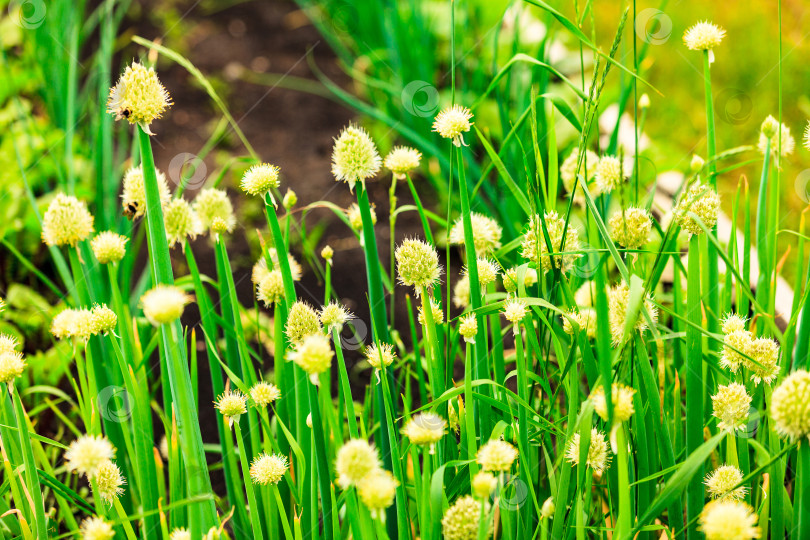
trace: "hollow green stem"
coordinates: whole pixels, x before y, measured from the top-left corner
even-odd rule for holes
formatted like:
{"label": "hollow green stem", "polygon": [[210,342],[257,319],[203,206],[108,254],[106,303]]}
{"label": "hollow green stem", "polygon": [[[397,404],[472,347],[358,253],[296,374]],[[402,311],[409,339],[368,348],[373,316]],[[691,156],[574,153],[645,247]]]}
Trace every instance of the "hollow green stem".
{"label": "hollow green stem", "polygon": [[14,418],[19,440],[19,447],[21,447],[26,480],[25,484],[28,489],[28,497],[33,506],[34,523],[38,538],[48,538],[47,531],[47,523],[44,508],[44,503],[35,461],[33,453],[29,431],[25,418],[25,412],[19,395],[13,382],[8,384],[8,389],[14,405]]}
{"label": "hollow green stem", "polygon": [[470,478],[471,482],[478,471],[478,463],[474,461],[477,451],[477,443],[474,416],[474,405],[472,393],[472,379],[473,375],[472,368],[472,345],[467,343],[465,349],[465,365],[464,388],[465,414],[466,432],[467,454],[468,459],[474,460],[469,465]]}
{"label": "hollow green stem", "polygon": [[630,495],[631,491],[629,483],[629,465],[628,444],[625,433],[625,428],[623,424],[620,424],[613,429],[616,429],[617,456],[619,509],[616,536],[622,539],[623,535],[630,531],[632,524],[632,513]]}
{"label": "hollow green stem", "polygon": [[277,485],[273,485],[271,489],[274,495],[276,501],[276,505],[278,509],[282,526],[286,540],[295,540],[289,524],[288,518],[285,512],[285,507],[282,499]]}
{"label": "hollow green stem", "polygon": [[[482,305],[482,294],[478,277],[477,259],[471,217],[470,200],[465,172],[462,149],[455,149],[458,162],[458,168],[462,217],[464,236],[465,259],[470,288],[470,303],[473,311],[479,310]],[[485,318],[475,313],[478,325],[474,350],[476,359],[474,372],[477,379],[488,379],[488,352]],[[489,406],[483,401],[479,407],[479,427],[482,434],[487,433],[489,428]],[[490,394],[488,387],[484,386],[480,392],[486,396]]]}
{"label": "hollow green stem", "polygon": [[[161,347],[166,359],[167,372],[164,376],[164,386],[168,383],[173,403],[178,413],[178,427],[186,468],[191,472],[188,476],[188,495],[199,497],[199,501],[189,505],[192,537],[198,537],[217,523],[215,506],[203,448],[196,403],[194,399],[190,375],[185,358],[185,348],[179,338],[182,333],[179,320],[161,327]],[[173,284],[174,281],[163,218],[162,207],[158,191],[155,166],[149,136],[139,125],[136,129],[141,154],[147,209],[147,237],[153,281],[160,284]]]}
{"label": "hollow green stem", "polygon": [[137,538],[134,531],[129,518],[126,513],[119,499],[115,497],[113,504],[126,536],[128,540],[136,540]]}
{"label": "hollow green stem", "polygon": [[429,243],[434,244],[434,240],[426,214],[420,198],[409,174],[406,174],[407,182],[411,193],[417,207],[418,212],[422,224],[426,239]]}
{"label": "hollow green stem", "polygon": [[[687,454],[694,452],[703,444],[703,383],[702,322],[700,277],[700,252],[699,237],[692,234],[689,245],[688,258],[689,285],[687,291],[687,319],[689,323],[686,333],[687,354],[686,379],[686,412],[687,416],[686,449]],[[704,496],[702,483],[703,465],[700,463],[687,489],[687,522],[689,522],[688,537],[693,539],[696,535],[696,525],[694,521],[702,509]]]}
{"label": "hollow green stem", "polygon": [[[716,139],[711,82],[710,59],[711,51],[707,50],[703,52],[704,68],[704,84],[707,124],[707,158],[710,184],[713,189],[717,189],[716,175],[717,168],[715,159],[716,149]],[[707,328],[709,332],[718,333],[720,312],[718,255],[716,248],[713,243],[709,243],[707,253],[708,278],[707,282],[708,290],[702,291],[707,297],[706,307],[710,314],[707,320]],[[719,350],[719,343],[709,340],[709,350],[715,351]],[[717,237],[717,224],[712,227],[711,234]]]}
{"label": "hollow green stem", "polygon": [[257,500],[253,483],[250,474],[250,466],[246,448],[247,442],[243,437],[241,428],[238,417],[233,422],[233,423],[241,466],[242,470],[243,480],[250,510],[250,520],[254,539],[263,540],[264,537],[259,514],[259,507]]}
{"label": "hollow green stem", "polygon": [[332,476],[329,467],[326,453],[327,449],[316,389],[313,384],[306,383],[308,392],[310,409],[312,417],[312,432],[314,439],[317,473],[323,514],[324,530],[324,539],[330,540],[334,537],[333,530],[333,515],[331,485],[330,480]]}
{"label": "hollow green stem", "polygon": [[339,382],[345,405],[348,427],[351,438],[359,438],[359,433],[354,408],[354,404],[342,347],[340,339],[340,335],[336,327],[331,330],[331,331],[338,364],[338,374]]}

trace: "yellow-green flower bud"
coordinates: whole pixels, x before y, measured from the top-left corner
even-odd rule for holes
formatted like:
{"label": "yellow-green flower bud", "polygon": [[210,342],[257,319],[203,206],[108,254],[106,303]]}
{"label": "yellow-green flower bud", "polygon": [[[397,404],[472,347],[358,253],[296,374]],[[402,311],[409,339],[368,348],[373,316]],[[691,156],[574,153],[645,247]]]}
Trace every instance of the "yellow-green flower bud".
{"label": "yellow-green flower bud", "polygon": [[72,247],[92,234],[93,230],[93,217],[88,210],[86,204],[74,197],[59,192],[50,204],[43,217],[42,226],[42,241],[49,246],[57,246],[68,245]]}

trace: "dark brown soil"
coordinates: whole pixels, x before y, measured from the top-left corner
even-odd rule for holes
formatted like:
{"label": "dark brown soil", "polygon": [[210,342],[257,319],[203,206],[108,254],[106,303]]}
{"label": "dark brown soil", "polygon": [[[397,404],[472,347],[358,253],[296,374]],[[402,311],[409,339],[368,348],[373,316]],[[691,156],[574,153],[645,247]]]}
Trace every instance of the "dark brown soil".
{"label": "dark brown soil", "polygon": [[[193,7],[182,23],[193,30],[184,44],[186,56],[202,73],[220,83],[227,106],[261,159],[279,166],[282,172],[282,193],[290,186],[298,195],[298,208],[323,199],[346,209],[356,198],[345,184],[335,183],[330,166],[333,137],[355,117],[354,112],[325,98],[278,87],[259,86],[232,75],[242,69],[312,78],[306,55],[310,53],[321,70],[332,80],[345,87],[350,83],[329,47],[294,3],[250,1],[217,12],[215,16]],[[153,143],[157,167],[165,172],[178,153],[198,153],[210,135],[216,120],[221,116],[207,95],[183,68],[167,61],[160,64],[161,78],[175,101],[169,115],[155,125]],[[308,228],[320,222],[328,225],[316,251],[328,243],[335,249],[333,286],[349,309],[370,329],[363,252],[351,231],[327,209],[317,209],[307,215]],[[245,306],[253,306],[253,290],[250,278],[251,265],[259,256],[255,244],[256,228],[269,239],[264,218],[259,214],[241,221],[228,243],[239,300]],[[389,176],[380,175],[386,180],[369,183],[370,196],[380,218],[377,231],[381,259],[388,268],[390,239],[387,225]],[[213,402],[207,365],[200,364],[200,417],[205,441],[217,440],[214,410],[204,404]],[[297,286],[299,297],[317,306],[323,302],[323,285],[311,269],[305,268],[304,278]],[[192,245],[202,272],[215,277],[216,271],[210,240],[202,237]],[[397,224],[397,238],[422,233],[416,213],[400,215]],[[359,351],[345,350],[354,388],[363,388],[370,374],[351,372],[359,357]],[[227,189],[237,207],[246,199],[231,173],[219,187]],[[233,132],[217,147],[237,156],[248,154]],[[397,302],[398,325],[405,341],[409,342],[404,298]],[[206,169],[211,176],[221,165],[212,155],[206,158]],[[413,203],[406,186],[399,188],[399,205]],[[185,264],[179,250],[175,255],[176,274]],[[192,307],[187,315],[187,323],[194,324],[198,315]],[[148,38],[160,37],[160,30],[140,31]],[[186,191],[190,199],[201,182]],[[294,255],[303,260],[299,248],[293,247]],[[273,369],[268,357],[263,370]],[[210,186],[214,179],[210,176],[205,185]],[[214,488],[221,493],[224,488],[220,485]],[[429,206],[431,197],[423,194]]]}
{"label": "dark brown soil", "polygon": [[[294,3],[250,1],[218,12],[213,17],[192,9],[186,17],[198,25],[186,45],[189,59],[206,75],[225,82],[227,93],[223,97],[243,132],[262,160],[278,165],[282,172],[282,193],[289,187],[297,193],[300,207],[323,199],[346,209],[356,198],[344,184],[336,183],[330,171],[332,140],[355,116],[351,110],[322,97],[277,87],[259,86],[231,76],[241,68],[313,79],[306,58],[308,51],[325,75],[343,86],[348,86],[349,80],[339,67],[332,51]],[[154,141],[156,165],[166,171],[174,157],[185,152],[196,154],[210,136],[214,120],[220,116],[209,98],[182,67],[168,63],[161,67],[161,77],[174,98],[174,105],[167,119],[156,125]],[[327,224],[326,232],[317,250],[328,243],[335,248],[333,285],[353,312],[367,321],[366,283],[361,250],[351,231],[327,209],[308,212],[306,225],[311,228],[319,222]],[[255,238],[257,227],[268,238],[266,223],[259,214],[255,221],[242,221],[228,242],[239,299],[245,305],[251,305],[250,261],[258,258],[259,253],[249,253],[247,237]],[[370,197],[381,219],[377,228],[381,259],[387,263],[389,256],[387,218],[389,177],[381,175],[384,180],[369,183]],[[312,271],[306,271],[298,295],[314,304],[322,303],[323,288]],[[208,240],[203,238],[194,245],[202,270],[214,274],[214,268]],[[397,237],[421,231],[417,215],[405,214],[397,220]],[[237,205],[244,199],[232,175],[228,175],[221,186],[228,190]],[[234,155],[248,155],[235,134],[230,134],[224,145]],[[398,192],[401,204],[413,203],[404,184]],[[219,170],[212,157],[207,157],[206,164],[209,173]]]}

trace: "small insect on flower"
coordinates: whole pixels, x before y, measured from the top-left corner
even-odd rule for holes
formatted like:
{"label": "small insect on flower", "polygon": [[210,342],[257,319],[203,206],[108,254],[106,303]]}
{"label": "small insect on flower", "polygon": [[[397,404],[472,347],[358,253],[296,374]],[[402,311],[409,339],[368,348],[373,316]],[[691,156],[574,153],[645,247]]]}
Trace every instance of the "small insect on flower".
{"label": "small insect on flower", "polygon": [[711,230],[717,221],[720,204],[719,196],[712,188],[699,182],[695,182],[686,192],[682,194],[673,212],[675,218],[682,229],[691,235],[698,235],[704,232],[698,223],[690,213],[699,218],[707,229]]}
{"label": "small insect on flower", "polygon": [[229,421],[229,425],[232,425],[233,421],[243,414],[247,412],[247,399],[245,395],[238,391],[233,391],[227,390],[216,399],[215,404],[215,408]]}
{"label": "small insect on flower", "polygon": [[[121,196],[123,212],[126,217],[131,220],[143,216],[147,209],[147,203],[145,181],[142,165],[138,165],[129,169],[125,174],[122,183],[123,187]],[[155,169],[155,173],[159,198],[161,207],[164,209],[171,199],[171,194],[169,186],[165,176],[161,171]]]}
{"label": "small insect on flower", "polygon": [[638,249],[647,243],[652,227],[652,221],[650,215],[645,209],[633,207],[629,207],[614,213],[608,221],[611,239],[619,245],[628,249]]}
{"label": "small insect on flower", "polygon": [[744,428],[748,418],[752,399],[748,394],[744,385],[737,383],[731,383],[727,385],[720,385],[716,394],[712,396],[713,408],[713,416],[719,419],[718,425],[718,429],[733,430]]}
{"label": "small insect on flower", "polygon": [[265,407],[281,398],[281,391],[276,385],[262,381],[259,381],[250,388],[250,397],[254,404],[259,407]]}
{"label": "small insect on flower", "polygon": [[287,458],[280,454],[270,454],[264,453],[255,458],[250,467],[250,475],[254,483],[265,486],[278,484],[282,479],[289,467]]}
{"label": "small insect on flower", "polygon": [[[554,211],[550,211],[545,214],[542,221],[538,213],[531,217],[521,245],[521,256],[528,260],[541,265],[544,271],[548,272],[557,267],[564,273],[570,272],[581,255],[575,252],[580,250],[578,231],[572,222],[566,225],[566,220]],[[543,229],[543,222],[544,221],[552,249],[550,252]]]}
{"label": "small insect on flower", "polygon": [[479,448],[476,458],[477,463],[481,466],[484,471],[501,472],[508,472],[511,468],[518,455],[517,449],[509,443],[499,439],[494,439],[489,441]]}
{"label": "small insect on flower", "polygon": [[387,343],[381,343],[378,347],[377,343],[373,343],[366,349],[365,354],[366,359],[372,367],[378,370],[393,364],[396,359],[396,355],[391,344]]}
{"label": "small insect on flower", "polygon": [[241,180],[240,185],[241,189],[248,195],[262,197],[274,189],[278,188],[280,184],[279,174],[280,170],[277,166],[265,163],[261,163],[252,166],[245,172]]}
{"label": "small insect on flower", "polygon": [[447,423],[443,417],[431,412],[425,412],[414,415],[407,421],[401,432],[409,439],[412,444],[419,446],[430,446],[430,454],[434,454],[434,445],[445,435],[446,431]]}
{"label": "small insect on flower", "polygon": [[341,331],[344,324],[349,320],[353,318],[353,315],[340,303],[332,301],[321,309],[319,316],[321,325],[322,325],[330,331],[334,330]]}
{"label": "small insect on flower", "polygon": [[12,349],[6,349],[1,351],[0,352],[0,383],[10,383],[15,379],[22,375],[25,369],[26,365],[23,354]]}
{"label": "small insect on flower", "polygon": [[288,353],[288,358],[304,370],[310,377],[313,384],[317,384],[317,377],[322,373],[327,371],[331,366],[334,355],[329,338],[319,332],[304,337],[302,341],[297,344],[296,348]]}
{"label": "small insect on flower", "polygon": [[160,118],[165,110],[173,104],[167,91],[160,82],[153,68],[147,68],[138,62],[134,60],[131,65],[127,67],[115,86],[110,91],[107,106],[108,112],[116,116],[116,120],[125,119],[131,124],[140,124],[146,133],[152,134],[149,127],[153,120]]}
{"label": "small insect on flower", "polygon": [[335,140],[333,148],[332,161],[332,172],[337,181],[347,182],[352,192],[357,181],[365,185],[365,181],[376,176],[382,164],[382,160],[373,141],[369,135],[363,128],[350,124],[340,134]]}
{"label": "small insect on flower", "polygon": [[731,500],[715,500],[705,506],[699,517],[699,530],[705,534],[706,540],[749,540],[760,538],[760,529],[757,525],[758,516],[750,506],[745,503]]}
{"label": "small insect on flower", "polygon": [[335,468],[338,475],[337,483],[344,489],[354,485],[371,472],[381,467],[380,459],[376,450],[370,443],[363,439],[352,439],[344,443],[337,453]]}
{"label": "small insect on flower", "polygon": [[83,435],[71,443],[64,454],[67,470],[92,477],[103,462],[112,460],[115,456],[115,449],[111,443],[103,436],[88,435]]}
{"label": "small insect on flower", "polygon": [[182,198],[174,198],[164,209],[164,226],[166,231],[167,239],[170,249],[180,242],[184,250],[186,237],[190,240],[194,240],[196,236],[204,232],[203,226],[199,218],[186,200]]}
{"label": "small insect on flower", "polygon": [[321,333],[321,329],[318,316],[314,309],[308,304],[302,301],[296,301],[290,309],[285,329],[285,333],[292,344],[296,345],[300,343],[308,336]]}
{"label": "small insect on flower", "polygon": [[225,191],[213,188],[206,188],[199,192],[193,201],[192,208],[197,215],[200,221],[202,230],[207,230],[211,229],[215,219],[220,217],[225,223],[227,231],[231,233],[236,224],[236,220],[232,204]]}
{"label": "small insect on flower", "polygon": [[126,480],[117,465],[111,461],[107,460],[101,463],[93,476],[94,484],[98,491],[98,493],[105,502],[111,504],[123,494],[124,490],[123,486],[126,484]]}
{"label": "small insect on flower", "polygon": [[102,264],[119,262],[124,256],[126,252],[126,245],[129,239],[126,237],[112,231],[105,231],[96,235],[91,241],[91,247],[97,260]]}
{"label": "small insect on flower", "polygon": [[413,148],[402,146],[397,146],[392,149],[386,157],[384,161],[384,166],[392,172],[395,179],[400,180],[405,179],[407,173],[419,167],[421,158],[421,153]]}
{"label": "small insect on flower", "polygon": [[467,314],[460,319],[459,328],[459,332],[466,342],[471,344],[475,344],[475,338],[478,328],[477,320],[474,314]]}
{"label": "small insect on flower", "polygon": [[743,482],[743,474],[737,467],[730,465],[722,465],[707,475],[704,482],[712,499],[721,499],[740,501],[744,498],[747,492],[747,487],[739,485]]}
{"label": "small insect on flower", "polygon": [[395,251],[399,280],[403,285],[415,287],[417,295],[421,294],[421,288],[430,289],[439,279],[441,275],[437,250],[431,245],[421,240],[413,238],[404,240]]}
{"label": "small insect on flower", "polygon": [[470,109],[455,104],[440,111],[436,117],[433,124],[433,131],[438,133],[442,138],[452,139],[453,144],[457,147],[466,146],[463,137],[463,133],[469,132],[472,124],[470,121],[473,116]]}
{"label": "small insect on flower", "polygon": [[780,385],[773,391],[771,405],[769,411],[777,432],[783,437],[795,441],[810,436],[810,401],[808,397],[810,393],[810,372],[803,370],[797,370],[782,381]]}
{"label": "small insect on flower", "polygon": [[370,511],[373,517],[378,518],[384,510],[393,504],[397,488],[399,483],[389,471],[382,469],[375,469],[361,479],[357,484],[357,488],[360,499]]}
{"label": "small insect on flower", "polygon": [[60,246],[67,245],[73,247],[79,242],[88,238],[93,232],[93,217],[88,210],[85,203],[72,196],[59,193],[51,202],[42,218],[42,241],[49,246]]}
{"label": "small insect on flower", "polygon": [[[442,535],[445,540],[474,540],[478,538],[478,532],[481,513],[481,503],[469,495],[465,495],[456,500],[454,504],[448,508],[442,519]],[[487,533],[486,539],[490,537],[490,533]]]}
{"label": "small insect on flower", "polygon": [[96,516],[91,516],[82,521],[79,532],[81,536],[81,540],[110,540],[114,538],[115,532],[112,524],[107,522],[103,518]]}
{"label": "small insect on flower", "polygon": [[159,284],[146,292],[141,298],[141,305],[145,317],[153,326],[157,326],[170,323],[180,318],[184,311],[185,306],[194,299],[177,286]]}
{"label": "small insect on flower", "polygon": [[[478,256],[484,256],[500,248],[501,246],[502,229],[496,220],[483,214],[471,212],[470,215],[472,235],[475,251]],[[459,217],[454,223],[450,230],[448,237],[450,245],[465,245],[465,240],[463,222],[463,217]]]}
{"label": "small insect on flower", "polygon": [[718,26],[707,21],[702,21],[695,24],[685,31],[683,38],[684,42],[688,49],[693,50],[710,50],[720,45],[726,34],[725,30]]}
{"label": "small insect on flower", "polygon": [[483,471],[479,471],[473,478],[471,485],[472,491],[475,497],[481,500],[487,500],[493,491],[497,488],[498,482],[495,476],[491,473]]}
{"label": "small insect on flower", "polygon": [[[608,444],[605,438],[605,434],[601,432],[596,428],[592,428],[586,461],[586,465],[594,470],[599,476],[609,467],[610,461],[610,455],[608,451]],[[580,461],[580,433],[574,433],[566,448],[565,459],[573,465],[579,465]]]}
{"label": "small insect on flower", "polygon": [[[633,397],[636,391],[632,388],[618,383],[612,383],[612,392],[613,418],[615,423],[620,423],[629,420],[634,411]],[[590,398],[594,406],[594,410],[604,421],[608,421],[608,413],[606,399],[603,386],[598,386],[592,393]]]}
{"label": "small insect on flower", "polygon": [[794,152],[795,146],[795,140],[791,134],[790,128],[783,124],[778,122],[773,116],[768,116],[762,125],[758,145],[759,151],[763,154],[769,151],[773,157],[786,157]]}

